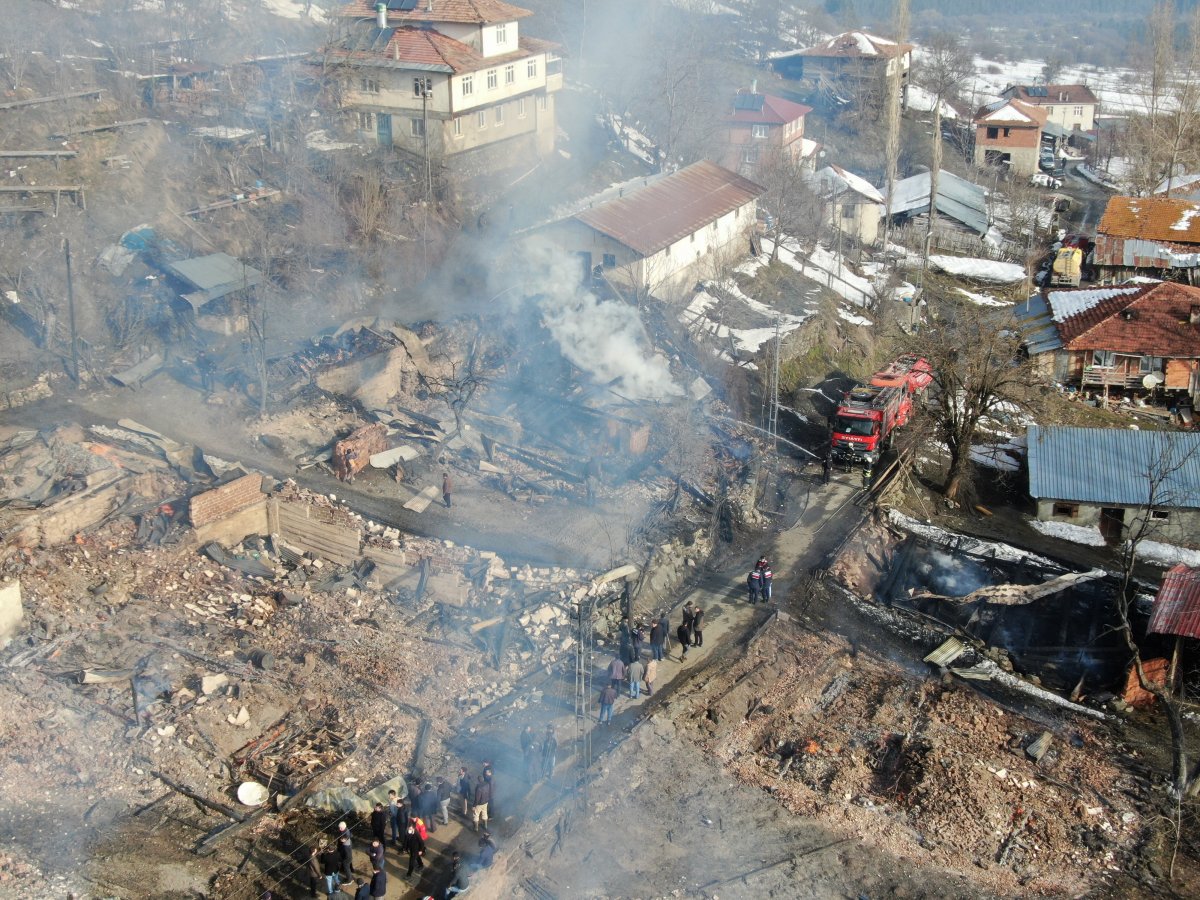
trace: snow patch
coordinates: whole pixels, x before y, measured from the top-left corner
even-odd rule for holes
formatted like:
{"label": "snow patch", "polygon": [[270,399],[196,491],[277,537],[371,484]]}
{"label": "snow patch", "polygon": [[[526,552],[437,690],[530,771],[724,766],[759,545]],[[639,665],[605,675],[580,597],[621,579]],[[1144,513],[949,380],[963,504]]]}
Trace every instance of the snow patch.
{"label": "snow patch", "polygon": [[1200,567],[1200,551],[1154,541],[1142,541],[1138,544],[1136,555],[1140,558],[1164,566],[1170,566],[1181,564],[1191,567]]}
{"label": "snow patch", "polygon": [[928,260],[937,268],[951,275],[998,283],[1011,283],[1023,280],[1026,276],[1024,268],[1017,264],[985,259],[939,255],[931,255]]}
{"label": "snow patch", "polygon": [[1200,215],[1200,204],[1189,209],[1183,211],[1179,220],[1170,226],[1171,230],[1183,231],[1187,231],[1191,229],[1191,220]]}
{"label": "snow patch", "polygon": [[972,302],[980,306],[997,307],[1003,307],[1012,305],[1010,302],[1001,300],[988,294],[982,294],[976,293],[960,288],[956,288],[956,291],[964,296]]}
{"label": "snow patch", "polygon": [[1028,523],[1033,529],[1046,536],[1089,546],[1103,546],[1105,541],[1097,526],[1080,526],[1062,522],[1033,520]]}

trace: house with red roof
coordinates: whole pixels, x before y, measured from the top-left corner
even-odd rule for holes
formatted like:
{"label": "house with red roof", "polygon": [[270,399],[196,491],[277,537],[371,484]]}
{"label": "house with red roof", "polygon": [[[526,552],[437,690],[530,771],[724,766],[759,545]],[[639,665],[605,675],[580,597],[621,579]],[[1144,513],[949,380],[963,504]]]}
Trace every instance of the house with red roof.
{"label": "house with red roof", "polygon": [[400,149],[439,168],[443,165],[485,172],[507,168],[552,153],[555,146],[555,93],[562,88],[562,63],[555,44],[519,34],[520,21],[533,13],[500,0],[384,0],[378,3],[356,0],[336,12],[346,25],[343,35],[327,49],[324,62],[341,76],[342,107],[353,117],[354,127],[364,139]]}
{"label": "house with red roof", "polygon": [[703,160],[672,173],[649,176],[614,186],[583,200],[533,232],[533,239],[553,247],[558,254],[571,260],[584,284],[603,279],[639,294],[669,299],[689,289],[698,281],[714,276],[714,266],[748,257],[757,214],[757,200],[764,188],[710,161]]}
{"label": "house with red roof", "polygon": [[1091,132],[1095,130],[1099,100],[1087,85],[1077,84],[1064,85],[1056,84],[1039,85],[1010,85],[1001,94],[1002,98],[1019,100],[1028,105],[1037,107],[1047,112],[1047,121],[1055,124],[1065,131]]}
{"label": "house with red roof", "polygon": [[804,80],[836,90],[838,86],[846,83],[871,84],[881,89],[889,75],[899,74],[902,105],[906,105],[908,81],[914,44],[898,42],[862,31],[851,31],[835,35],[811,47],[776,55],[771,61],[772,68],[785,78]]}
{"label": "house with red roof", "polygon": [[1200,201],[1159,196],[1144,198],[1110,197],[1097,229],[1093,264],[1101,278],[1116,280],[1141,274],[1187,281],[1194,284],[1200,274]]}
{"label": "house with red roof", "polygon": [[725,168],[751,177],[767,163],[781,158],[813,168],[819,145],[804,136],[805,117],[813,108],[783,98],[757,91],[757,82],[748,90],[738,90],[724,118],[724,140],[719,163]]}
{"label": "house with red roof", "polygon": [[1014,98],[986,105],[977,112],[974,121],[976,135],[974,157],[975,166],[987,166],[1006,167],[1013,176],[1026,177],[1038,172],[1042,130],[1048,119],[1047,111]]}
{"label": "house with red roof", "polygon": [[1156,282],[1045,291],[1017,307],[1015,316],[1021,322],[1027,350],[1047,377],[1088,390],[1147,393],[1157,390],[1200,400],[1200,288],[1169,282]]}

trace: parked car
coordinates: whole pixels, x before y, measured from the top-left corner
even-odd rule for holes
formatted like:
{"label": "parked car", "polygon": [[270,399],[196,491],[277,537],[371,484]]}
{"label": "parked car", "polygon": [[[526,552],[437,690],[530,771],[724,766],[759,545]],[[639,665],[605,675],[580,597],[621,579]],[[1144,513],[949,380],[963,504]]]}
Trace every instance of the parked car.
{"label": "parked car", "polygon": [[1062,187],[1062,180],[1042,172],[1039,172],[1032,175],[1030,179],[1031,183],[1036,186],[1054,189],[1058,189]]}

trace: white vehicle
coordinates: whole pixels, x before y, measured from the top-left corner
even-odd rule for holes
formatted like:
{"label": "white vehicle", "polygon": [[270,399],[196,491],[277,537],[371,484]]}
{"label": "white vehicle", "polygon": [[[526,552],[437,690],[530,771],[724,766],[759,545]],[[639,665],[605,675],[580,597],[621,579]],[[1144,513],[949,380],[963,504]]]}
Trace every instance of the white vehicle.
{"label": "white vehicle", "polygon": [[1042,187],[1056,189],[1061,188],[1063,183],[1061,179],[1053,177],[1041,172],[1037,172],[1030,177],[1031,184]]}

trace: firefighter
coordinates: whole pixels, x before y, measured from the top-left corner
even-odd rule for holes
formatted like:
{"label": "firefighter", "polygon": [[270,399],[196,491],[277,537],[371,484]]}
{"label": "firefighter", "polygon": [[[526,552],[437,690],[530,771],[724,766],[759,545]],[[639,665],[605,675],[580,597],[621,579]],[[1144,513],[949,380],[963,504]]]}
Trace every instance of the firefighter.
{"label": "firefighter", "polygon": [[864,492],[870,489],[872,483],[873,473],[871,465],[869,461],[864,468],[862,474],[862,485]]}
{"label": "firefighter", "polygon": [[759,559],[755,568],[759,572],[760,580],[759,592],[765,604],[772,600],[773,574],[768,559],[764,556]]}
{"label": "firefighter", "polygon": [[757,603],[760,595],[762,584],[762,574],[756,565],[750,572],[747,578],[748,596],[748,602],[752,605]]}

